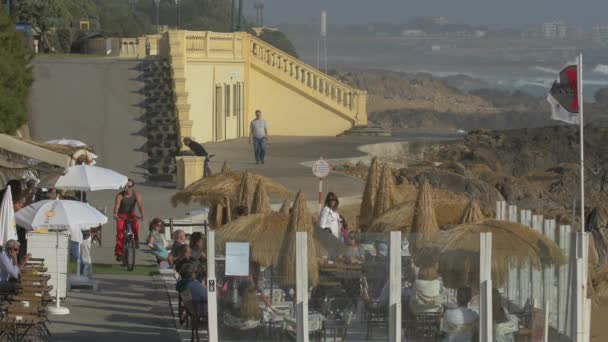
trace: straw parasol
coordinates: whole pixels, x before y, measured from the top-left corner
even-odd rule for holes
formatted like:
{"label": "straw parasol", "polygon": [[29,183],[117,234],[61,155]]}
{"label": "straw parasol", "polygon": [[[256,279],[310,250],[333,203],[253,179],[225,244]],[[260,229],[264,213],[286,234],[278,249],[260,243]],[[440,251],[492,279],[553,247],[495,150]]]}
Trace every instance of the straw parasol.
{"label": "straw parasol", "polygon": [[232,217],[231,207],[231,203],[230,199],[225,198],[221,203],[219,202],[212,204],[208,215],[210,225],[213,227],[218,228],[231,221]]}
{"label": "straw parasol", "polygon": [[296,232],[307,232],[308,238],[308,267],[309,285],[315,286],[318,282],[318,265],[316,249],[313,240],[313,225],[308,212],[304,194],[300,191],[296,196],[289,219],[288,229],[281,250],[281,257],[278,264],[279,273],[285,285],[293,285],[296,281]]}
{"label": "straw parasol", "polygon": [[[403,233],[410,233],[412,229],[413,219],[417,202],[415,198],[401,202],[397,204],[377,218],[374,219],[369,225],[368,232],[387,232],[400,230]],[[432,188],[431,193],[435,210],[437,215],[437,221],[440,227],[444,225],[454,225],[459,224],[463,213],[469,201],[468,196],[459,193],[455,193],[442,189]],[[411,194],[416,190],[414,186],[409,185],[398,187],[409,193],[407,196],[412,198]]]}
{"label": "straw parasol", "polygon": [[226,242],[249,242],[251,250],[252,259],[258,262],[263,267],[268,267],[276,265],[279,254],[289,221],[289,215],[282,213],[272,212],[267,214],[254,214],[241,217],[219,228],[218,233],[218,238],[220,241],[220,246],[224,246]]}
{"label": "straw parasol", "polygon": [[378,161],[378,157],[373,157],[371,161],[370,166],[368,170],[367,178],[363,194],[359,215],[359,224],[362,231],[366,231],[368,226],[370,222],[373,218],[374,208],[379,179],[378,178],[379,170]]}
{"label": "straw parasol", "polygon": [[266,214],[271,212],[270,201],[267,193],[265,188],[263,180],[260,180],[257,184],[255,192],[253,196],[252,204],[251,205],[250,214]]}
{"label": "straw parasol", "polygon": [[414,250],[423,242],[431,239],[439,233],[440,229],[437,220],[431,193],[431,188],[427,180],[425,180],[420,188],[413,219],[412,230],[413,236],[409,237]]}
{"label": "straw parasol", "polygon": [[376,195],[373,211],[374,218],[379,216],[390,209],[394,205],[395,197],[395,187],[393,175],[390,167],[388,164],[384,164],[381,172],[378,189]]}
{"label": "straw parasol", "polygon": [[251,208],[252,195],[254,183],[253,185],[252,180],[250,176],[250,172],[247,170],[242,176],[239,186],[239,189],[236,202],[236,206],[244,206],[248,208]]}
{"label": "straw parasol", "polygon": [[462,217],[460,221],[461,224],[470,223],[475,223],[484,221],[486,218],[481,209],[477,200],[471,198],[471,200],[465,209]]}
{"label": "straw parasol", "polygon": [[227,162],[224,162],[221,169],[221,174],[226,174],[231,171],[229,167],[228,166]]}
{"label": "straw parasol", "polygon": [[424,264],[439,262],[439,271],[446,287],[453,288],[466,287],[479,287],[479,264],[480,232],[492,232],[492,279],[496,288],[505,284],[510,266],[520,266],[528,263],[537,270],[547,266],[565,263],[565,258],[557,244],[527,226],[506,221],[487,220],[480,223],[470,223],[460,225],[450,230],[442,232],[431,242],[426,242],[419,251],[416,258]]}
{"label": "straw parasol", "polygon": [[280,213],[289,214],[291,206],[290,201],[287,199],[285,199],[282,204],[279,210]]}
{"label": "straw parasol", "polygon": [[[202,178],[186,187],[186,188],[176,193],[171,199],[172,205],[176,206],[181,203],[188,205],[193,201],[206,205],[213,205],[216,203],[225,204],[225,199],[230,199],[233,203],[237,201],[244,175],[248,173],[249,183],[254,184],[264,179],[265,186],[267,193],[285,197],[292,195],[284,186],[265,177],[248,172],[228,171],[225,173],[220,173],[207,177]],[[254,189],[253,186],[249,188],[252,197]]]}

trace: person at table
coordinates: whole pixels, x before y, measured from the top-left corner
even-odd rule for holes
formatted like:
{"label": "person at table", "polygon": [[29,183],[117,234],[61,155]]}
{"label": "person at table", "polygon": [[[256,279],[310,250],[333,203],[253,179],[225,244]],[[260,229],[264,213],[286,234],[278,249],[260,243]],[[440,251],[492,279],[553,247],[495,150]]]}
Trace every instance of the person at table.
{"label": "person at table", "polygon": [[467,307],[472,295],[471,288],[461,288],[457,290],[457,308],[447,310],[441,323],[441,330],[445,335],[443,342],[470,342],[478,329],[478,314]]}
{"label": "person at table", "polygon": [[351,264],[362,265],[365,261],[365,257],[359,246],[358,242],[354,235],[355,234],[351,234],[350,238],[348,239],[349,245],[346,250],[345,255],[346,261]]}
{"label": "person at table", "polygon": [[171,249],[169,254],[168,261],[170,265],[173,265],[176,258],[177,258],[179,249],[182,245],[186,245],[186,236],[184,231],[180,229],[179,229],[173,232],[173,241]]}
{"label": "person at table", "polygon": [[509,314],[508,310],[503,306],[501,294],[499,293],[497,289],[493,289],[492,299],[493,309],[493,318],[494,342],[515,342],[515,334],[519,329],[519,320],[515,315]]}
{"label": "person at table", "polygon": [[169,255],[169,251],[166,249],[165,240],[161,232],[164,226],[163,221],[159,218],[154,218],[149,225],[149,234],[147,239],[147,243],[151,250],[153,255],[156,257],[159,263],[163,262],[167,262]]}
{"label": "person at table", "polygon": [[206,260],[205,245],[205,241],[201,232],[195,232],[191,235],[189,243],[191,252],[193,258],[202,262]]}
{"label": "person at table", "polygon": [[326,197],[325,201],[325,205],[322,210],[320,216],[319,222],[319,226],[324,229],[328,229],[336,238],[340,239],[341,222],[340,215],[338,210],[339,206],[339,201],[337,196],[333,192],[329,192]]}
{"label": "person at table", "polygon": [[428,266],[422,268],[419,272],[414,286],[415,290],[415,294],[410,299],[410,307],[413,313],[419,313],[440,312],[443,308],[443,288],[436,268],[432,266]]}
{"label": "person at table", "polygon": [[25,255],[19,262],[19,257],[20,245],[18,241],[14,240],[8,240],[5,244],[3,249],[0,253],[0,293],[16,293],[17,289],[17,283],[19,278],[20,270],[27,262],[31,256],[30,254]]}
{"label": "person at table", "polygon": [[208,294],[206,289],[203,285],[203,281],[196,281],[197,266],[192,263],[187,263],[182,265],[180,272],[180,278],[176,284],[176,292],[182,292],[189,290],[191,293],[193,305],[200,316],[204,315],[207,311]]}

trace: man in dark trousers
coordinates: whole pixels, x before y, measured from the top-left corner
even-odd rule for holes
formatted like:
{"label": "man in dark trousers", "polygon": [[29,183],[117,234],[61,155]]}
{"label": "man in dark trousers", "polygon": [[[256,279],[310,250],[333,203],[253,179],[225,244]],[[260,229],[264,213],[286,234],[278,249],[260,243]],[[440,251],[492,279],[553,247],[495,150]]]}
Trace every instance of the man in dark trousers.
{"label": "man in dark trousers", "polygon": [[[205,148],[200,144],[188,137],[186,137],[182,139],[184,144],[185,145],[190,148],[191,151],[197,156],[203,157],[207,160],[214,156],[215,155],[209,155]],[[203,165],[203,175],[206,176],[212,175],[208,165],[206,161],[205,161]]]}

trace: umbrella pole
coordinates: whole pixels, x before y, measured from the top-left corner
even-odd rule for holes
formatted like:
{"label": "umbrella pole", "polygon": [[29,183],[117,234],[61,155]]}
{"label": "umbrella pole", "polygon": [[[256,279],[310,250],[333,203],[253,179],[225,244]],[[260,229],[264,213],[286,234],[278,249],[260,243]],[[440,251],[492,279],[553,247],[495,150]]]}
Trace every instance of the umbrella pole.
{"label": "umbrella pole", "polygon": [[[271,263],[270,268],[270,296],[269,294],[270,299],[270,303],[272,306],[273,302],[273,267],[274,267]],[[267,336],[272,336],[272,321],[270,325],[269,323],[268,333],[269,335]],[[264,292],[262,289],[262,293]]]}

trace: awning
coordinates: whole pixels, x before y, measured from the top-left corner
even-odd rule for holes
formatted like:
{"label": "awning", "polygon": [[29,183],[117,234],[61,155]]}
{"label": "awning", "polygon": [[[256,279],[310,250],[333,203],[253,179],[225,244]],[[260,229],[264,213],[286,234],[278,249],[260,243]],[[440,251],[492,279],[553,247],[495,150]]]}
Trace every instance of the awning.
{"label": "awning", "polygon": [[70,156],[62,154],[34,145],[12,136],[4,134],[0,134],[0,150],[4,150],[5,153],[0,153],[0,165],[4,167],[13,168],[35,168],[37,163],[42,163],[46,164],[52,168],[63,173],[70,165],[71,160]]}

